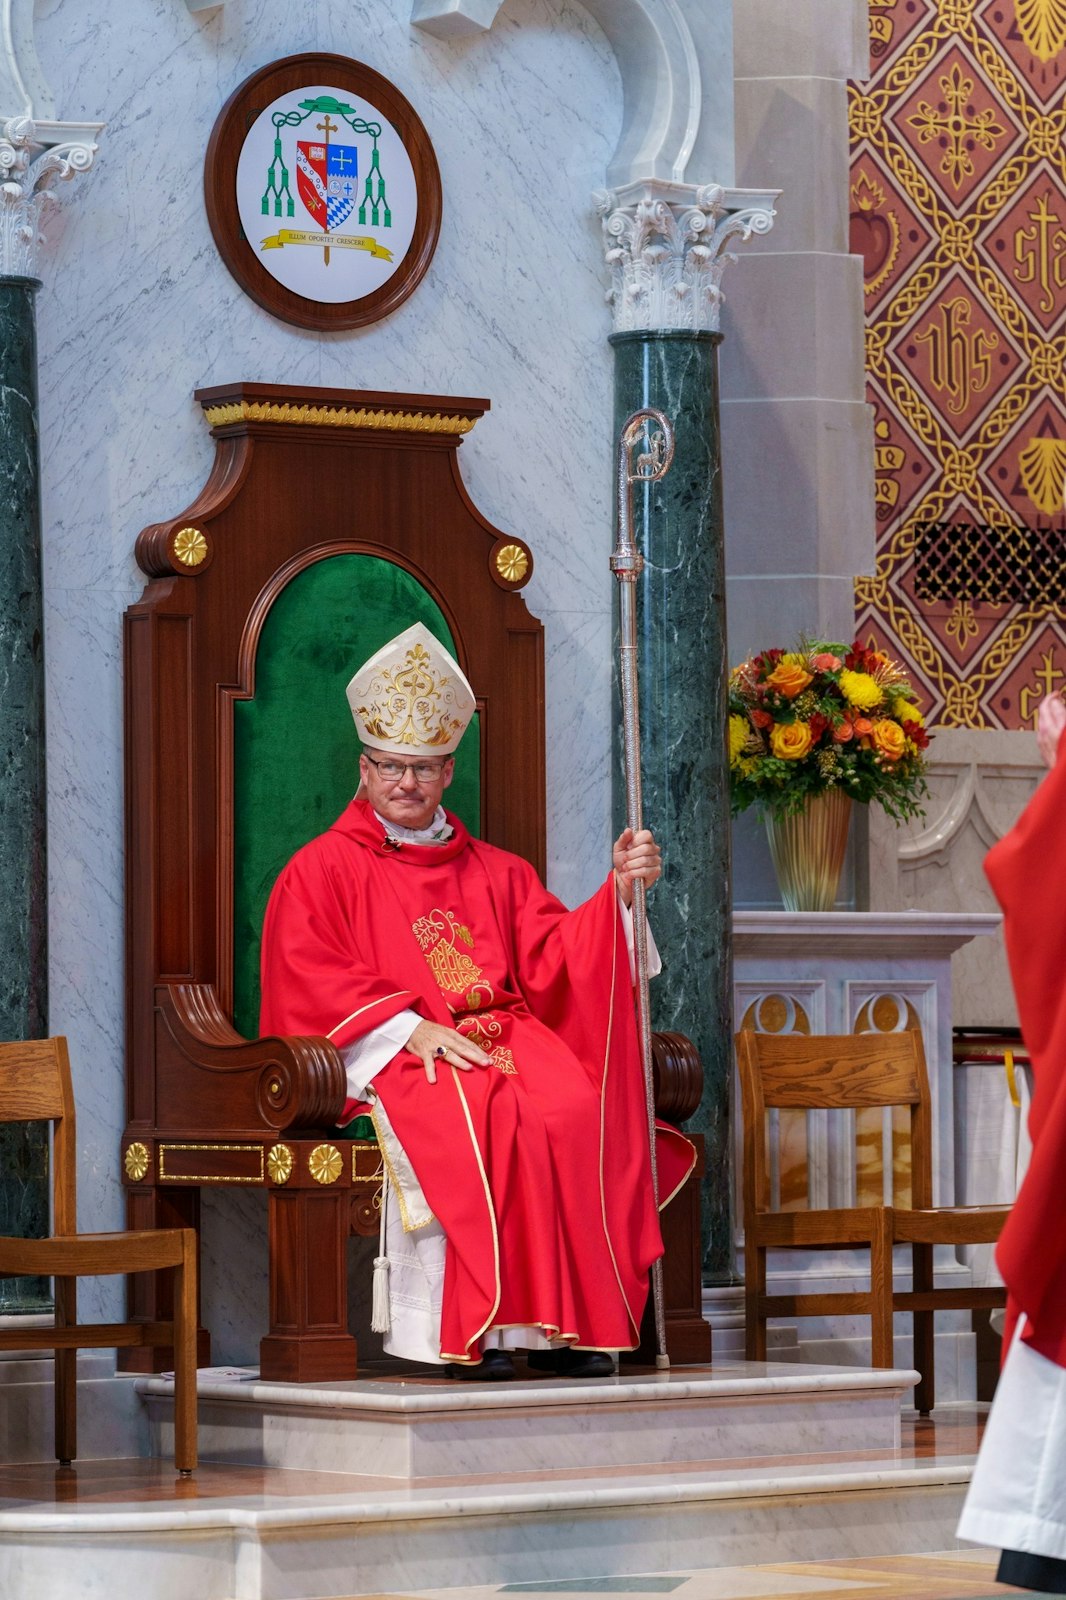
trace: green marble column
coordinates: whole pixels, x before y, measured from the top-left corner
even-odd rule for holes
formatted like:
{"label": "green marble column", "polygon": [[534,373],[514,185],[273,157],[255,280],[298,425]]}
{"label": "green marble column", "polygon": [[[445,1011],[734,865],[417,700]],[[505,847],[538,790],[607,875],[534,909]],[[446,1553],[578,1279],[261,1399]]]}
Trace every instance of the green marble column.
{"label": "green marble column", "polygon": [[[705,1078],[703,1102],[689,1127],[706,1135],[707,1159],[703,1212],[705,1277],[721,1281],[731,1276],[728,1116],[729,1079],[732,1070],[731,1007],[730,833],[725,732],[725,595],[718,411],[717,332],[638,331],[614,334],[616,437],[628,415],[647,405],[662,410],[674,425],[677,446],[672,467],[659,483],[634,488],[635,535],[647,562],[638,586],[639,657],[644,817],[662,845],[665,873],[649,899],[649,914],[665,970],[651,985],[653,1028],[686,1033],[700,1050]],[[620,740],[613,773],[615,819],[626,815]]]}
{"label": "green marble column", "polygon": [[[35,278],[0,276],[0,1040],[37,1038],[47,1034],[47,888],[45,842],[44,690],[36,344],[34,314]],[[30,1238],[47,1233],[49,1217],[47,1125],[10,1124],[0,1127],[0,1233]],[[47,1280],[0,1278],[0,1314],[45,1308]]]}

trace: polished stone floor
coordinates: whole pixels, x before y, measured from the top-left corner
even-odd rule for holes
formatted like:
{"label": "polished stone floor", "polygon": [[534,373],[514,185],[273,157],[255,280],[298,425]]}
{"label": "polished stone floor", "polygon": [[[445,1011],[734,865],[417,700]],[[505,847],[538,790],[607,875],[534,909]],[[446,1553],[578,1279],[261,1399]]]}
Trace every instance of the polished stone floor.
{"label": "polished stone floor", "polygon": [[688,1572],[659,1573],[621,1578],[586,1578],[517,1583],[462,1589],[391,1592],[360,1600],[461,1600],[494,1600],[498,1596],[577,1596],[595,1594],[602,1600],[631,1600],[635,1597],[670,1596],[675,1600],[811,1600],[824,1596],[826,1600],[994,1600],[1021,1592],[995,1583],[996,1554],[983,1551],[953,1551],[940,1554],[817,1562],[783,1563]]}

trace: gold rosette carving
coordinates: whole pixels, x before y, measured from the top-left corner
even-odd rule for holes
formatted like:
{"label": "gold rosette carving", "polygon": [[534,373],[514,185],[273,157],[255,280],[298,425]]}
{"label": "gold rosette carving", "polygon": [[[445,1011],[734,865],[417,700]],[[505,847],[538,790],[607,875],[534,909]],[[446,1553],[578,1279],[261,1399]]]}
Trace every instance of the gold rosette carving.
{"label": "gold rosette carving", "polygon": [[324,1143],[315,1147],[308,1159],[308,1169],[313,1179],[323,1185],[329,1185],[335,1182],[340,1175],[342,1168],[342,1158],[336,1147],[332,1144]]}
{"label": "gold rosette carving", "polygon": [[137,1141],[129,1144],[126,1148],[124,1155],[124,1168],[126,1175],[131,1181],[138,1182],[143,1179],[149,1168],[149,1151],[144,1143]]}
{"label": "gold rosette carving", "polygon": [[518,543],[508,543],[499,548],[495,557],[496,570],[507,582],[518,583],[526,576],[530,565],[528,552]]}
{"label": "gold rosette carving", "polygon": [[172,540],[172,552],[175,560],[187,567],[194,568],[202,564],[208,555],[208,545],[205,535],[197,527],[187,526],[177,531]]}
{"label": "gold rosette carving", "polygon": [[274,1183],[279,1185],[286,1183],[293,1171],[294,1161],[292,1150],[285,1143],[278,1143],[271,1147],[267,1155],[267,1168],[269,1176]]}

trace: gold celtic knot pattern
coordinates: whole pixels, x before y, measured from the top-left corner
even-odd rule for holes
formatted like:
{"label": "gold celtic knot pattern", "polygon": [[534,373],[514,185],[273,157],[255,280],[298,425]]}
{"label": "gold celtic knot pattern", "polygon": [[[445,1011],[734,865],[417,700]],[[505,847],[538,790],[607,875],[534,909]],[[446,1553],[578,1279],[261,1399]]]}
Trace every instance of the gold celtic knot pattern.
{"label": "gold celtic knot pattern", "polygon": [[[855,580],[857,631],[912,671],[932,726],[1031,727],[1038,691],[1066,662],[1066,627],[1039,581],[1049,542],[1066,534],[1066,222],[1066,0],[935,0],[916,11],[881,0],[869,0],[872,55],[871,80],[849,84],[851,248],[864,262],[868,398],[875,410],[877,574]],[[936,527],[957,589],[923,590],[915,530]],[[1007,601],[992,569],[1009,544],[1017,580]],[[1003,531],[983,544],[965,538],[967,527]]]}

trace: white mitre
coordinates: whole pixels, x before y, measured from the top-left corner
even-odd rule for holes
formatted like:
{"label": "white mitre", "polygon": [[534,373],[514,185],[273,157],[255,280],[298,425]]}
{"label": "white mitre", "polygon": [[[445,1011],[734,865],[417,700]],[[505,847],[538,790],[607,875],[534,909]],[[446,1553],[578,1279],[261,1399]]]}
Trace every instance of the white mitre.
{"label": "white mitre", "polygon": [[360,667],[347,686],[347,697],[360,738],[365,745],[412,756],[443,756],[453,754],[476,709],[473,690],[453,657],[420,622],[415,624],[394,638]]}

